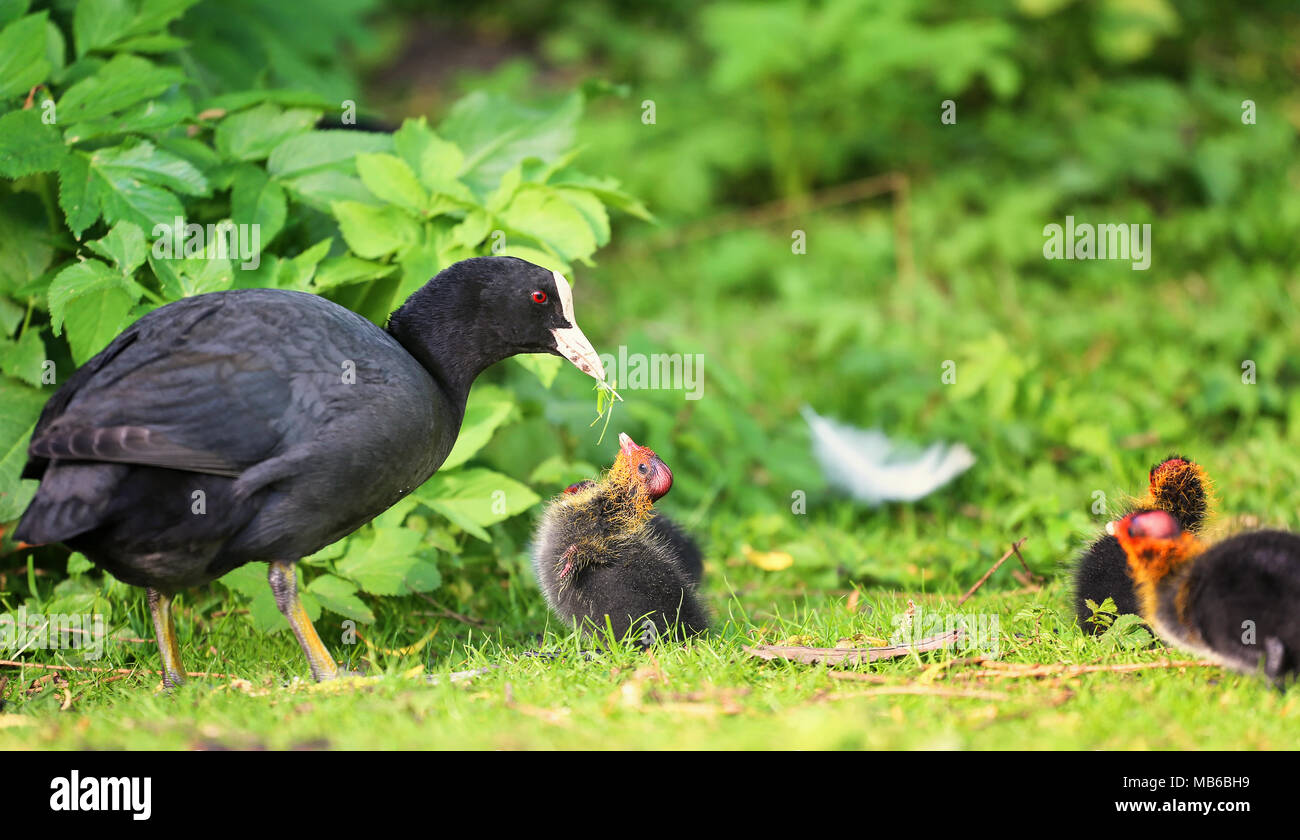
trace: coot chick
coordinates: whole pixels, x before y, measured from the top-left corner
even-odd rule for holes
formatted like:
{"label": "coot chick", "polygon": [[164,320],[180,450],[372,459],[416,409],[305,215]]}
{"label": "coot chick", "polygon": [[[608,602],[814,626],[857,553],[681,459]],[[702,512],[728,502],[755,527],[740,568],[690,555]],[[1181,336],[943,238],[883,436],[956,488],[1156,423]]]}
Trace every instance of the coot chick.
{"label": "coot chick", "polygon": [[1207,548],[1181,527],[1175,517],[1162,510],[1141,510],[1107,526],[1124,548],[1143,615],[1165,641],[1244,673],[1262,672],[1279,685],[1300,674],[1300,535],[1282,531],[1261,531],[1238,535]]}
{"label": "coot chick", "polygon": [[709,616],[697,597],[698,565],[693,575],[679,559],[674,543],[664,534],[686,535],[653,524],[658,517],[652,505],[672,487],[672,472],[651,449],[637,445],[627,434],[619,434],[620,451],[610,471],[598,482],[582,482],[556,498],[544,513],[534,543],[534,567],[550,608],[566,623],[578,622],[586,632],[604,630],[607,617],[615,639],[625,639],[633,628],[640,633],[637,641],[645,647],[664,634],[679,640],[706,631]]}
{"label": "coot chick", "polygon": [[[703,576],[703,557],[702,552],[695,540],[673,520],[660,511],[656,511],[654,516],[648,520],[647,526],[656,540],[664,544],[666,551],[682,568],[692,583],[698,588]],[[587,480],[570,485],[565,490],[565,494],[572,494],[595,485],[596,481]]]}
{"label": "coot chick", "polygon": [[486,367],[517,353],[559,354],[601,382],[605,376],[598,356],[575,322],[570,285],[562,275],[513,257],[483,257],[462,261],[440,272],[391,315],[386,330],[320,296],[283,290],[249,289],[202,294],[166,305],[142,317],[75,373],[48,401],[32,435],[24,477],[42,479],[37,493],[22,518],[14,537],[31,544],[62,542],[127,584],[146,587],[168,687],[182,682],[183,674],[170,611],[171,597],[180,588],[202,585],[250,561],[269,561],[269,583],[318,680],[336,677],[337,669],[296,596],[295,562],[361,527],[429,478],[444,461],[458,436],[471,384]]}
{"label": "coot chick", "polygon": [[[1098,633],[1106,628],[1088,620],[1093,614],[1087,603],[1088,599],[1099,605],[1108,597],[1112,598],[1119,614],[1138,614],[1139,607],[1124,551],[1113,536],[1106,533],[1095,540],[1076,561],[1074,572],[1074,601],[1078,625],[1086,632]],[[1180,455],[1174,454],[1150,468],[1148,494],[1138,502],[1139,507],[1164,510],[1172,514],[1184,529],[1199,533],[1212,504],[1212,484],[1202,467]]]}

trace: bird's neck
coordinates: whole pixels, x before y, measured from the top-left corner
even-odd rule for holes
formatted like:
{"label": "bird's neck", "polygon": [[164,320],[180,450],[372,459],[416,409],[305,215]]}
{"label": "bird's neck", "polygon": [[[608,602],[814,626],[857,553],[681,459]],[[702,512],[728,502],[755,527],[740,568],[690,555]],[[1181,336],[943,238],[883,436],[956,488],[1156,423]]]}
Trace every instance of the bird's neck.
{"label": "bird's neck", "polygon": [[440,283],[435,279],[411,295],[401,307],[390,315],[387,330],[434,378],[462,417],[472,383],[482,371],[510,354],[488,349],[499,343],[491,341],[489,331],[473,314],[478,311],[477,302],[471,299],[474,289],[466,284]]}
{"label": "bird's neck", "polygon": [[605,506],[611,517],[616,531],[626,533],[638,531],[654,514],[652,501],[647,493],[634,483],[620,480],[615,468],[611,469],[604,483]]}

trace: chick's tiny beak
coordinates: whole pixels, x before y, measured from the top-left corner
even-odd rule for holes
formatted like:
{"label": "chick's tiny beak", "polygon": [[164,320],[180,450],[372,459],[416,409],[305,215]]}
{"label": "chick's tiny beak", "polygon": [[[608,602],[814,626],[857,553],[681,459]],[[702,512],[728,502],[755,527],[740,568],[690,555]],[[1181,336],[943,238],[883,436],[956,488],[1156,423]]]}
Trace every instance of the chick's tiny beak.
{"label": "chick's tiny beak", "polygon": [[625,433],[619,433],[620,452],[626,456],[634,455],[637,445],[631,437]]}

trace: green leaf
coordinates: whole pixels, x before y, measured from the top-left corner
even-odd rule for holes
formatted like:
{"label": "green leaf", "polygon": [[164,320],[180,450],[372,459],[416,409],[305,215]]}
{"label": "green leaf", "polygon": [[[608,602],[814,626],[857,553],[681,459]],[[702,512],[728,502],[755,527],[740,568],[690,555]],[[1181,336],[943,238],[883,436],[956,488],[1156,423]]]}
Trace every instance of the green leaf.
{"label": "green leaf", "polygon": [[30,5],[31,0],[0,0],[0,28],[26,13]]}
{"label": "green leaf", "polygon": [[412,170],[401,158],[388,154],[361,153],[356,156],[357,170],[363,183],[370,192],[383,201],[399,206],[417,214],[423,213],[428,205],[429,197]]}
{"label": "green leaf", "polygon": [[488,469],[473,468],[449,472],[439,472],[414,492],[414,496],[422,503],[445,515],[458,525],[468,521],[481,529],[529,509],[541,499],[532,490],[512,478]]}
{"label": "green leaf", "polygon": [[441,138],[428,127],[424,117],[416,119],[407,119],[394,135],[394,147],[396,152],[419,177],[423,184],[431,189],[442,183],[455,180],[464,164],[464,155],[456,145]]}
{"label": "green leaf", "polygon": [[228,115],[220,122],[214,134],[216,148],[226,157],[244,161],[262,160],[268,157],[276,146],[288,138],[309,131],[321,116],[320,110],[304,109],[283,109],[275,104],[266,103],[248,110]]}
{"label": "green leaf", "polygon": [[76,124],[108,115],[160,94],[172,86],[185,82],[184,74],[176,68],[159,67],[147,60],[128,54],[121,54],[114,57],[93,75],[74,84],[64,92],[58,103],[56,113],[60,124],[73,126],[68,132],[70,140],[76,141]]}
{"label": "green leaf", "polygon": [[545,388],[549,389],[554,381],[565,360],[557,356],[546,354],[524,354],[513,357],[517,363],[535,376]]}
{"label": "green leaf", "polygon": [[[164,295],[171,301],[200,294],[232,288],[234,278],[234,269],[229,259],[215,256],[200,255],[181,259],[158,259],[151,253],[148,259],[150,265],[159,279]],[[208,242],[209,248],[214,243]]]}
{"label": "green leaf", "polygon": [[0,193],[0,295],[17,293],[37,280],[50,264],[54,253],[44,207],[39,199],[30,193],[8,194]]}
{"label": "green leaf", "polygon": [[584,215],[555,191],[546,187],[526,185],[517,194],[502,214],[502,221],[508,229],[524,234],[541,243],[568,262],[590,256],[596,250],[598,243],[591,226]]}
{"label": "green leaf", "polygon": [[77,238],[99,218],[102,197],[108,186],[97,172],[91,170],[88,156],[83,153],[75,152],[64,159],[59,168],[59,204],[64,213],[69,227]]}
{"label": "green leaf", "polygon": [[0,98],[7,98],[20,93],[25,94],[33,87],[45,81],[51,68],[45,53],[47,12],[43,12],[26,16],[7,24],[0,32]]}
{"label": "green leaf", "polygon": [[279,266],[277,287],[301,291],[306,291],[316,272],[318,263],[328,254],[333,242],[332,237],[321,241],[291,259],[282,260]]}
{"label": "green leaf", "polygon": [[386,152],[392,149],[392,135],[342,130],[316,130],[290,137],[279,143],[271,153],[267,168],[273,176],[290,177],[325,168],[340,168],[349,173],[354,170],[353,160],[359,152]]}
{"label": "green leaf", "polygon": [[143,232],[140,227],[130,222],[119,222],[110,230],[109,234],[98,240],[88,242],[87,246],[96,253],[112,261],[122,274],[129,275],[145,262],[147,249]]}
{"label": "green leaf", "polygon": [[0,379],[0,522],[7,522],[18,518],[34,495],[38,482],[19,478],[27,459],[27,447],[32,431],[48,395],[11,380]]}
{"label": "green leaf", "polygon": [[76,6],[73,19],[73,32],[76,55],[80,57],[93,50],[108,46],[121,37],[127,32],[133,17],[132,10],[126,0],[80,0]]}
{"label": "green leaf", "polygon": [[65,332],[75,360],[79,366],[104,348],[129,322],[129,313],[138,298],[119,275],[97,259],[71,264],[59,273],[51,283],[48,294],[51,321],[56,335]]}
{"label": "green leaf", "polygon": [[318,170],[304,175],[281,180],[285,189],[298,202],[325,213],[330,212],[330,205],[336,201],[353,201],[365,204],[376,204],[377,200],[364,186],[358,178],[335,170]]}
{"label": "green leaf", "polygon": [[177,94],[164,99],[153,99],[139,103],[113,115],[79,122],[73,131],[78,142],[112,134],[155,133],[174,127],[194,116],[193,104],[186,95]]}
{"label": "green leaf", "polygon": [[363,623],[373,623],[375,619],[373,612],[357,596],[357,586],[352,582],[331,574],[323,574],[314,578],[306,588],[317,598],[323,608]]}
{"label": "green leaf", "polygon": [[260,229],[260,245],[266,247],[283,228],[287,217],[287,199],[283,188],[276,181],[269,179],[261,167],[249,165],[239,167],[232,182],[231,203],[231,219],[237,225],[258,225]]}
{"label": "green leaf", "polygon": [[348,255],[327,259],[316,272],[311,284],[315,290],[320,292],[340,286],[386,277],[398,269],[397,265],[374,262]]}
{"label": "green leaf", "polygon": [[48,356],[38,330],[28,327],[17,340],[13,340],[0,338],[0,372],[36,387],[42,386],[42,368]]}
{"label": "green leaf", "polygon": [[97,166],[111,184],[120,179],[129,178],[152,182],[178,192],[194,195],[206,195],[211,191],[206,178],[195,166],[185,159],[158,148],[147,140],[128,146],[103,148],[92,154],[92,165]]}
{"label": "green leaf", "polygon": [[331,209],[339,224],[345,240],[352,251],[362,258],[378,258],[415,245],[420,239],[419,225],[401,209],[390,206],[379,207],[348,201],[332,203]]}
{"label": "green leaf", "polygon": [[38,109],[13,111],[0,117],[0,176],[16,178],[35,173],[56,170],[67,153],[67,148],[55,127],[43,123]]}
{"label": "green leaf", "polygon": [[479,386],[471,392],[461,429],[453,448],[439,470],[450,470],[466,462],[488,443],[496,429],[510,416],[515,404],[514,400],[506,391],[490,386]]}
{"label": "green leaf", "polygon": [[363,538],[352,541],[347,554],[334,564],[336,572],[356,582],[364,591],[379,595],[399,595],[436,589],[441,581],[436,565],[419,555],[423,542],[421,533],[406,527],[374,527],[370,539]]}
{"label": "green leaf", "polygon": [[519,105],[499,95],[478,91],[458,101],[440,127],[440,135],[458,146],[466,156],[459,178],[483,198],[494,190],[507,172],[531,156],[547,161],[559,157],[573,145],[576,123],[582,109],[582,96],[576,92],[552,109],[534,109]]}

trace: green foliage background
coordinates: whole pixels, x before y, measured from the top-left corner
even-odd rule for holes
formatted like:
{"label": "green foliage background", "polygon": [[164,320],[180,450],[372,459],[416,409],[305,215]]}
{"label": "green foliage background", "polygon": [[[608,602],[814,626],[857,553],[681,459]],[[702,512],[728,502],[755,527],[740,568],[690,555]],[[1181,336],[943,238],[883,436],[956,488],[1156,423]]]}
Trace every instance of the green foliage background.
{"label": "green foliage background", "polygon": [[[1034,570],[1053,577],[1106,516],[1092,511],[1099,491],[1113,510],[1124,492],[1138,492],[1149,463],[1175,448],[1203,461],[1219,482],[1224,530],[1255,523],[1300,526],[1299,245],[1300,16],[1291,2],[1262,2],[1245,9],[1209,0],[848,0],[640,4],[599,2],[463,4],[321,0],[289,20],[270,3],[105,1],[0,6],[0,390],[0,522],[14,518],[33,490],[16,481],[27,432],[43,400],[39,362],[54,359],[61,378],[141,312],[177,297],[238,284],[315,290],[378,320],[446,262],[487,249],[490,231],[506,230],[511,252],[576,273],[579,320],[600,351],[704,353],[704,399],[669,391],[629,391],[613,423],[659,450],[678,478],[665,504],[708,544],[710,592],[722,612],[778,604],[865,588],[962,592],[1020,535]],[[521,642],[546,624],[527,566],[526,543],[537,500],[609,462],[613,448],[595,444],[589,383],[549,362],[523,361],[495,369],[475,391],[461,445],[441,474],[369,527],[304,564],[312,610],[365,622],[427,606],[419,591]],[[917,504],[867,509],[826,492],[797,409],[806,402],[822,413],[910,440],[964,440],[980,462],[952,486]],[[6,555],[5,603],[113,610],[126,591],[52,549]],[[265,255],[256,272],[205,259],[173,265],[149,259],[143,237],[178,210],[197,222],[261,222]],[[1042,259],[1043,225],[1077,221],[1152,224],[1153,267]],[[246,600],[254,624],[279,627],[260,569],[248,567],[192,599],[198,617]],[[393,135],[319,129],[347,100],[401,127]],[[835,188],[886,174],[908,187],[834,204]],[[747,562],[747,548],[789,552],[791,569],[767,573]],[[1054,583],[1025,623],[1052,612],[1069,628],[1063,587]],[[456,630],[435,644],[443,657],[474,631]],[[490,491],[507,487],[508,513],[491,513]],[[141,611],[117,607],[116,617],[145,633]],[[38,120],[45,98],[55,101],[57,126]],[[793,492],[808,493],[808,515],[791,513]],[[939,121],[945,99],[956,103],[956,125]],[[793,231],[806,232],[807,254],[791,253]],[[1255,102],[1257,123],[1243,124],[1243,100]],[[947,360],[956,362],[957,384],[940,381]],[[1256,365],[1256,385],[1242,384],[1244,361]],[[1017,587],[1006,570],[989,586]]]}

